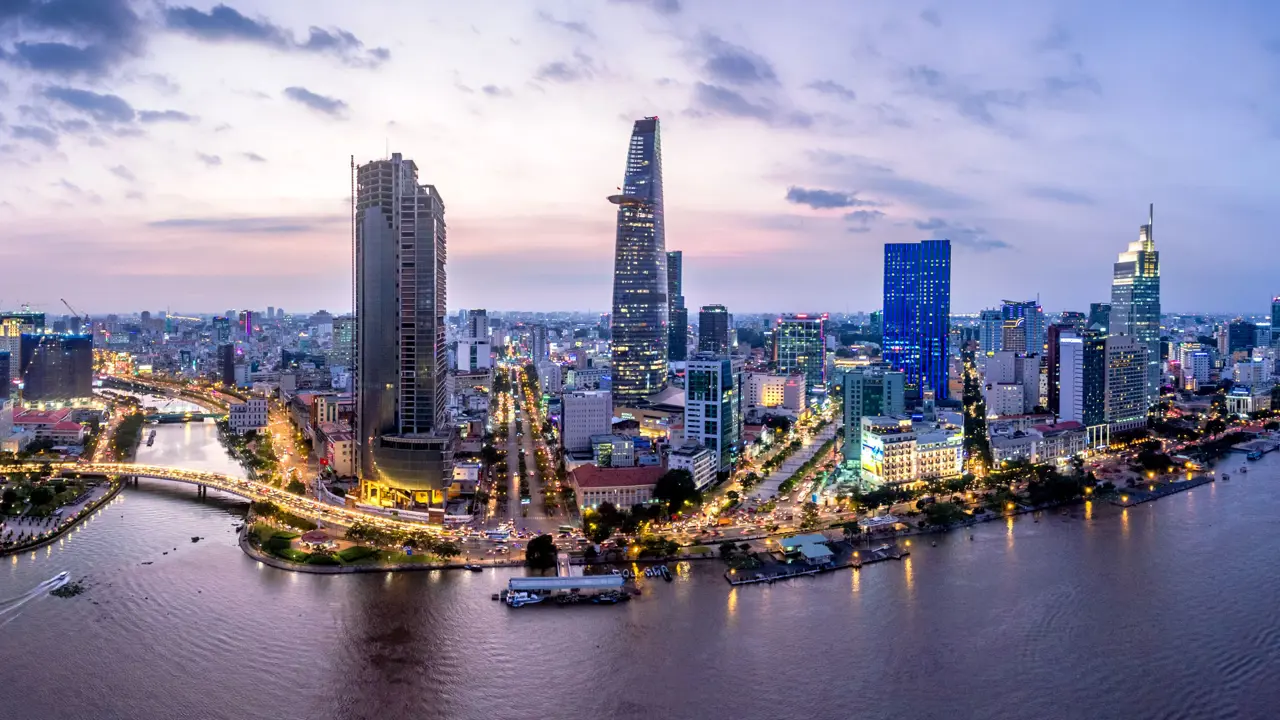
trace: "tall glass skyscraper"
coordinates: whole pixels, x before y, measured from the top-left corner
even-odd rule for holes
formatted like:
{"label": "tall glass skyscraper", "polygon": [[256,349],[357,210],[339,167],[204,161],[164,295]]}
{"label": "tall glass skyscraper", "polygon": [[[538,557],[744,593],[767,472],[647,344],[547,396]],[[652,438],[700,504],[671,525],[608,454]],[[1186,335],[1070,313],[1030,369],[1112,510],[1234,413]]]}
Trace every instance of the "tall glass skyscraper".
{"label": "tall glass skyscraper", "polygon": [[673,362],[682,362],[688,359],[688,314],[682,289],[682,251],[667,251],[668,298],[669,314],[669,336],[668,359]]}
{"label": "tall glass skyscraper", "polygon": [[915,386],[922,393],[926,386],[935,393],[936,400],[948,398],[948,354],[950,295],[950,269],[951,249],[949,239],[922,241],[918,243],[890,243],[885,245],[883,302],[884,306],[883,358],[892,368],[904,373],[907,386]]}
{"label": "tall glass skyscraper", "polygon": [[1149,209],[1149,223],[1140,226],[1139,239],[1131,243],[1114,264],[1111,307],[1108,330],[1110,335],[1134,337],[1146,350],[1146,400],[1148,408],[1158,402],[1161,381],[1160,362],[1160,287],[1159,254],[1155,247],[1153,235],[1153,204]]}
{"label": "tall glass skyscraper", "polygon": [[1004,300],[1001,308],[1002,316],[1002,321],[1017,320],[1022,320],[1021,328],[1025,335],[1023,352],[1030,354],[1043,355],[1046,341],[1046,333],[1043,310],[1038,301],[1018,301]]}
{"label": "tall glass skyscraper", "polygon": [[445,339],[446,291],[446,231],[443,200],[434,186],[419,184],[416,164],[396,153],[390,159],[373,161],[355,169],[356,190],[353,235],[355,259],[355,304],[356,444],[362,494],[367,501],[383,505],[422,506],[443,513],[443,488],[450,481],[452,445],[445,414],[447,358]]}
{"label": "tall glass skyscraper", "polygon": [[779,317],[773,330],[774,356],[779,373],[804,373],[807,391],[826,384],[825,365],[825,325],[828,315],[824,314],[795,314]]}
{"label": "tall glass skyscraper", "polygon": [[1280,295],[1273,298],[1271,306],[1271,346],[1280,345]]}
{"label": "tall glass skyscraper", "polygon": [[665,384],[668,358],[669,322],[667,257],[665,246],[659,121],[657,117],[648,117],[635,122],[630,142],[622,193],[609,198],[618,208],[611,328],[612,388],[615,402],[625,405],[638,402],[662,389]]}

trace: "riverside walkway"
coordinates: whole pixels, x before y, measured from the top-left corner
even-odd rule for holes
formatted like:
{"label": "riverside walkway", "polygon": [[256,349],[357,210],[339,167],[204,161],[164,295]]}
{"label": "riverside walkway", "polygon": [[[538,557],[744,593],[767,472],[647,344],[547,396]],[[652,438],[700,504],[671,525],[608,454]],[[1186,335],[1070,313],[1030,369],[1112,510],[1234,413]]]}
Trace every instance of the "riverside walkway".
{"label": "riverside walkway", "polygon": [[7,466],[6,471],[65,473],[112,476],[141,477],[185,483],[204,489],[210,488],[255,501],[270,501],[290,513],[319,523],[348,527],[358,522],[367,523],[392,532],[409,532],[436,528],[425,523],[398,519],[323,503],[311,498],[292,494],[262,482],[216,473],[178,468],[127,463],[81,462],[77,463],[33,463],[22,465]]}

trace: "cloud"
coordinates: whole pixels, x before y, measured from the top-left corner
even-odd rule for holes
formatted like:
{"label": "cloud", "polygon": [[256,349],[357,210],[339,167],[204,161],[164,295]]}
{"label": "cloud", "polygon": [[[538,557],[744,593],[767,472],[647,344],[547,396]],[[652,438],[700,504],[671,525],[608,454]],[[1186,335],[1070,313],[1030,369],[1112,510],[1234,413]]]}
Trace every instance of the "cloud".
{"label": "cloud", "polygon": [[335,117],[342,117],[347,109],[347,104],[341,100],[317,94],[302,87],[293,86],[285,89],[284,94],[288,98],[322,113]]}
{"label": "cloud", "polygon": [[799,111],[787,111],[780,109],[770,101],[764,100],[752,102],[736,91],[719,86],[699,82],[694,85],[694,98],[693,105],[686,113],[694,117],[721,116],[756,119],[774,127],[808,128],[813,125],[813,115]]}
{"label": "cloud", "polygon": [[921,65],[908,68],[906,74],[908,83],[916,93],[951,106],[962,116],[988,127],[1001,126],[995,114],[1000,110],[1023,109],[1029,98],[1028,92],[1008,89],[990,90],[975,90],[958,81],[954,81],[935,68]]}
{"label": "cloud", "polygon": [[886,213],[876,210],[858,210],[844,214],[844,219],[850,223],[846,230],[852,233],[861,233],[870,232],[870,224],[884,217]]}
{"label": "cloud", "polygon": [[594,77],[597,71],[593,58],[580,51],[575,51],[573,59],[569,61],[556,61],[541,66],[535,74],[535,79],[545,81],[569,83],[588,80]]}
{"label": "cloud", "polygon": [[60,187],[68,193],[77,197],[95,204],[102,202],[102,197],[95,192],[86,191],[77,185],[63,178],[53,185],[56,187]]}
{"label": "cloud", "polygon": [[581,35],[588,38],[595,39],[596,35],[585,23],[577,21],[568,21],[560,20],[545,11],[538,11],[537,16],[540,21],[558,27],[575,34]]}
{"label": "cloud", "polygon": [[970,208],[976,204],[972,198],[940,186],[903,176],[893,169],[877,162],[860,156],[821,150],[809,153],[810,157],[832,184],[860,187],[859,191],[928,209],[947,210]]}
{"label": "cloud", "polygon": [[208,167],[214,167],[222,165],[222,160],[220,156],[197,152],[196,155],[198,159]]}
{"label": "cloud", "polygon": [[144,44],[143,23],[130,0],[8,0],[0,5],[0,34],[21,37],[25,32],[37,36],[39,41],[18,40],[8,54],[0,50],[0,60],[37,72],[68,77],[78,75],[97,77],[105,74],[129,58],[140,55]]}
{"label": "cloud", "polygon": [[174,228],[198,230],[222,233],[253,233],[284,234],[305,233],[316,229],[321,226],[334,224],[344,220],[343,215],[311,217],[242,217],[220,218],[174,218],[148,222],[148,228]]}
{"label": "cloud", "polygon": [[110,172],[114,175],[130,183],[136,182],[136,177],[129,169],[122,165],[118,165],[110,168]]}
{"label": "cloud", "polygon": [[489,84],[482,87],[481,92],[490,97],[511,97],[512,93],[510,89]]}
{"label": "cloud", "polygon": [[312,53],[334,57],[344,63],[356,67],[375,67],[390,58],[390,51],[385,48],[366,49],[362,41],[347,30],[310,27],[306,41],[297,41],[292,33],[263,17],[251,18],[224,4],[218,4],[207,13],[192,7],[168,7],[164,9],[164,24],[169,29],[203,41],[212,42],[240,42],[260,45],[284,52]]}
{"label": "cloud", "polygon": [[659,14],[666,15],[672,15],[680,13],[682,9],[681,0],[610,0],[617,4],[625,4],[637,6],[643,6]]}
{"label": "cloud", "polygon": [[927,220],[917,220],[913,222],[914,227],[919,230],[932,232],[937,239],[949,239],[954,246],[970,249],[976,252],[983,252],[1002,249],[1010,249],[1012,245],[993,237],[983,227],[973,227],[952,223],[937,217],[932,217]]}
{"label": "cloud", "polygon": [[1048,186],[1032,186],[1025,189],[1027,195],[1034,198],[1053,201],[1071,205],[1094,205],[1096,202],[1094,198],[1085,194],[1063,188]]}
{"label": "cloud", "polygon": [[241,154],[247,160],[258,163],[263,163],[267,162],[266,158],[256,153],[252,152],[246,152]]}
{"label": "cloud", "polygon": [[815,209],[827,209],[854,207],[875,206],[873,202],[858,199],[855,193],[848,193],[818,189],[808,189],[796,186],[790,186],[785,197],[787,201],[796,204],[806,205]]}
{"label": "cloud", "polygon": [[819,80],[810,83],[804,87],[823,94],[832,96],[842,100],[851,102],[856,100],[856,93],[852,90],[840,84],[830,80]]}
{"label": "cloud", "polygon": [[128,102],[116,95],[95,93],[90,91],[75,88],[54,86],[45,88],[42,94],[47,98],[64,104],[89,115],[99,122],[107,123],[118,122],[132,122],[136,116],[135,112]]}
{"label": "cloud", "polygon": [[197,118],[186,113],[175,110],[153,111],[143,110],[138,113],[139,120],[143,123],[169,122],[190,123],[197,122]]}
{"label": "cloud", "polygon": [[941,27],[942,23],[941,19],[937,11],[931,8],[923,10],[919,15],[919,18],[924,22],[935,27]]}
{"label": "cloud", "polygon": [[765,84],[777,84],[778,80],[772,65],[767,59],[745,48],[727,42],[712,33],[703,33],[699,38],[697,51],[704,56],[703,69],[712,82],[741,86]]}
{"label": "cloud", "polygon": [[11,135],[14,139],[25,139],[34,141],[49,148],[56,148],[58,144],[58,138],[55,132],[43,127],[20,125],[10,127]]}

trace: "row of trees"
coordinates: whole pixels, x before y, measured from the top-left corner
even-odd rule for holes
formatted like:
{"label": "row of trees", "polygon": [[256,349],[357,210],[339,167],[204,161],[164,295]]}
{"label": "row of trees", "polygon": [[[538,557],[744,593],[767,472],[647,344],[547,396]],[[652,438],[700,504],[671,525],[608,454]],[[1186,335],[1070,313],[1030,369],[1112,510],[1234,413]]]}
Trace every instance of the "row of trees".
{"label": "row of trees", "polygon": [[370,523],[358,522],[350,527],[344,537],[351,541],[382,547],[410,547],[444,559],[461,555],[461,549],[456,543],[444,539],[425,530],[416,530],[409,532],[395,532]]}

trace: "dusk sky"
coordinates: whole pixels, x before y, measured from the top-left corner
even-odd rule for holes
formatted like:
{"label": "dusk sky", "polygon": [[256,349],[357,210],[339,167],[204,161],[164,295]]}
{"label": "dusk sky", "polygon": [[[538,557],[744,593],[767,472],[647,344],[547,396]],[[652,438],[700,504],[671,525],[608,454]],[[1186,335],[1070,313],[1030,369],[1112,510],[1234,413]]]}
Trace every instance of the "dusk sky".
{"label": "dusk sky", "polygon": [[953,241],[953,310],[963,312],[1039,295],[1047,310],[1080,309],[1109,298],[1111,264],[1137,233],[1153,201],[1166,311],[1263,311],[1280,288],[1280,252],[1274,234],[1280,215],[1280,10],[1267,2],[816,2],[657,0],[554,2],[236,1],[223,5],[105,0],[3,0],[0,20],[0,308],[25,303],[62,313],[61,297],[85,311],[350,308],[349,166],[397,152],[418,162],[422,181],[436,185],[447,206],[449,307],[608,310],[616,215],[606,198],[621,183],[631,122],[647,114],[661,117],[668,248],[684,250],[687,305],[723,303],[736,312],[874,310],[880,303],[883,243],[947,237]]}

